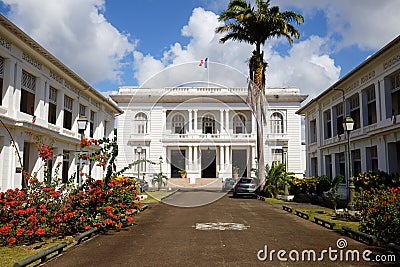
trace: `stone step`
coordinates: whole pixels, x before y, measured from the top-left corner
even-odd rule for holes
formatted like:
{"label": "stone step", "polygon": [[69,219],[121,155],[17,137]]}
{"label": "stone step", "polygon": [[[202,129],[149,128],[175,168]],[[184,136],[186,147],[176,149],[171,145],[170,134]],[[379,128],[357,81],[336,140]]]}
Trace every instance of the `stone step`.
{"label": "stone step", "polygon": [[190,179],[188,178],[169,178],[168,181],[167,187],[176,188],[198,188],[202,187],[204,188],[208,187],[217,188],[222,186],[222,179],[220,178],[196,178],[194,184],[190,184]]}

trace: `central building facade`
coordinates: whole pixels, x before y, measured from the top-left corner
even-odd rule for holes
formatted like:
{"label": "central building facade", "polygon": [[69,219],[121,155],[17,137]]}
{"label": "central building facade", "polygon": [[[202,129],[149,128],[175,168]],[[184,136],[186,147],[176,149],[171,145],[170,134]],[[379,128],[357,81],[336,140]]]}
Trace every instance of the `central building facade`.
{"label": "central building facade", "polygon": [[[239,177],[255,176],[250,172],[256,168],[257,122],[249,106],[246,102],[248,88],[188,87],[158,88],[151,88],[129,87],[119,87],[119,92],[111,97],[124,112],[118,119],[118,140],[120,150],[116,168],[120,169],[139,159],[148,159],[130,169],[124,174],[149,180],[153,175],[161,171],[170,178],[180,178],[179,170],[185,170],[191,183],[195,183],[196,178],[223,178],[232,177],[237,172]],[[270,165],[275,161],[281,162],[286,159],[289,171],[294,172],[298,176],[303,176],[305,170],[304,151],[301,142],[301,117],[295,113],[307,96],[301,95],[298,88],[290,87],[281,88],[266,88],[266,95],[267,102],[265,108],[267,119],[264,123],[264,139],[265,163]],[[284,146],[288,148],[287,152],[283,153]]]}

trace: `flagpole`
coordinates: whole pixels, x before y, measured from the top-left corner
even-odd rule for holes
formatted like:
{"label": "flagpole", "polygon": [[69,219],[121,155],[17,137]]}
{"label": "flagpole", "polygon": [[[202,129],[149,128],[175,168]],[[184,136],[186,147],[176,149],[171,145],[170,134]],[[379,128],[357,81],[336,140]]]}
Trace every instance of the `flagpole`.
{"label": "flagpole", "polygon": [[[207,64],[207,88],[209,88],[209,70],[210,64]],[[210,63],[209,59],[210,58],[207,59]]]}

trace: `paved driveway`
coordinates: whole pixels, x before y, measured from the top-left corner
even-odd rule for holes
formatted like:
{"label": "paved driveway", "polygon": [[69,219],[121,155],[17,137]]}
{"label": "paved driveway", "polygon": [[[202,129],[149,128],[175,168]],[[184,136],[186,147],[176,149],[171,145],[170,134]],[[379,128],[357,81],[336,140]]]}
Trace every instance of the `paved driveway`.
{"label": "paved driveway", "polygon": [[[368,262],[345,261],[347,250],[358,250],[360,254],[367,250],[372,248],[348,238],[343,239],[339,250],[337,242],[342,236],[332,231],[288,213],[267,203],[254,199],[235,199],[227,195],[221,197],[220,192],[204,191],[198,190],[194,192],[178,192],[165,201],[171,204],[162,203],[156,204],[135,218],[137,225],[118,232],[110,232],[105,235],[100,235],[84,243],[69,250],[61,256],[49,262],[45,266],[322,266],[381,266],[380,264]],[[301,261],[303,253],[306,260],[310,254],[312,249],[317,253],[316,258],[320,257],[319,253],[326,249],[323,262],[307,260],[298,262],[292,261],[289,257],[296,258],[297,252]],[[289,261],[278,260],[278,250],[286,251],[285,255],[280,254],[280,258],[285,258]],[[178,207],[183,203],[189,204],[190,208]],[[329,255],[333,259],[336,254],[337,260],[330,260]],[[347,246],[342,248],[343,242],[347,242]],[[207,204],[199,206],[199,201]],[[265,259],[261,262],[258,258]]]}

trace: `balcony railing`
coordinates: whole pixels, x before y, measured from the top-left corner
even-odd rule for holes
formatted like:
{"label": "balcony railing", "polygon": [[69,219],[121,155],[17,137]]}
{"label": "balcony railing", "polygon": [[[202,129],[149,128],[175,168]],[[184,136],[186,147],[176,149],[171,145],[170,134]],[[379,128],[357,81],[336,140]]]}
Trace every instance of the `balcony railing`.
{"label": "balcony railing", "polygon": [[189,141],[213,139],[224,140],[247,140],[252,139],[252,140],[256,138],[256,134],[247,133],[237,134],[225,134],[227,133],[219,134],[204,134],[196,133],[182,134],[178,134],[165,133],[162,137],[163,141],[171,140],[175,140],[177,139],[182,141],[186,140]]}

